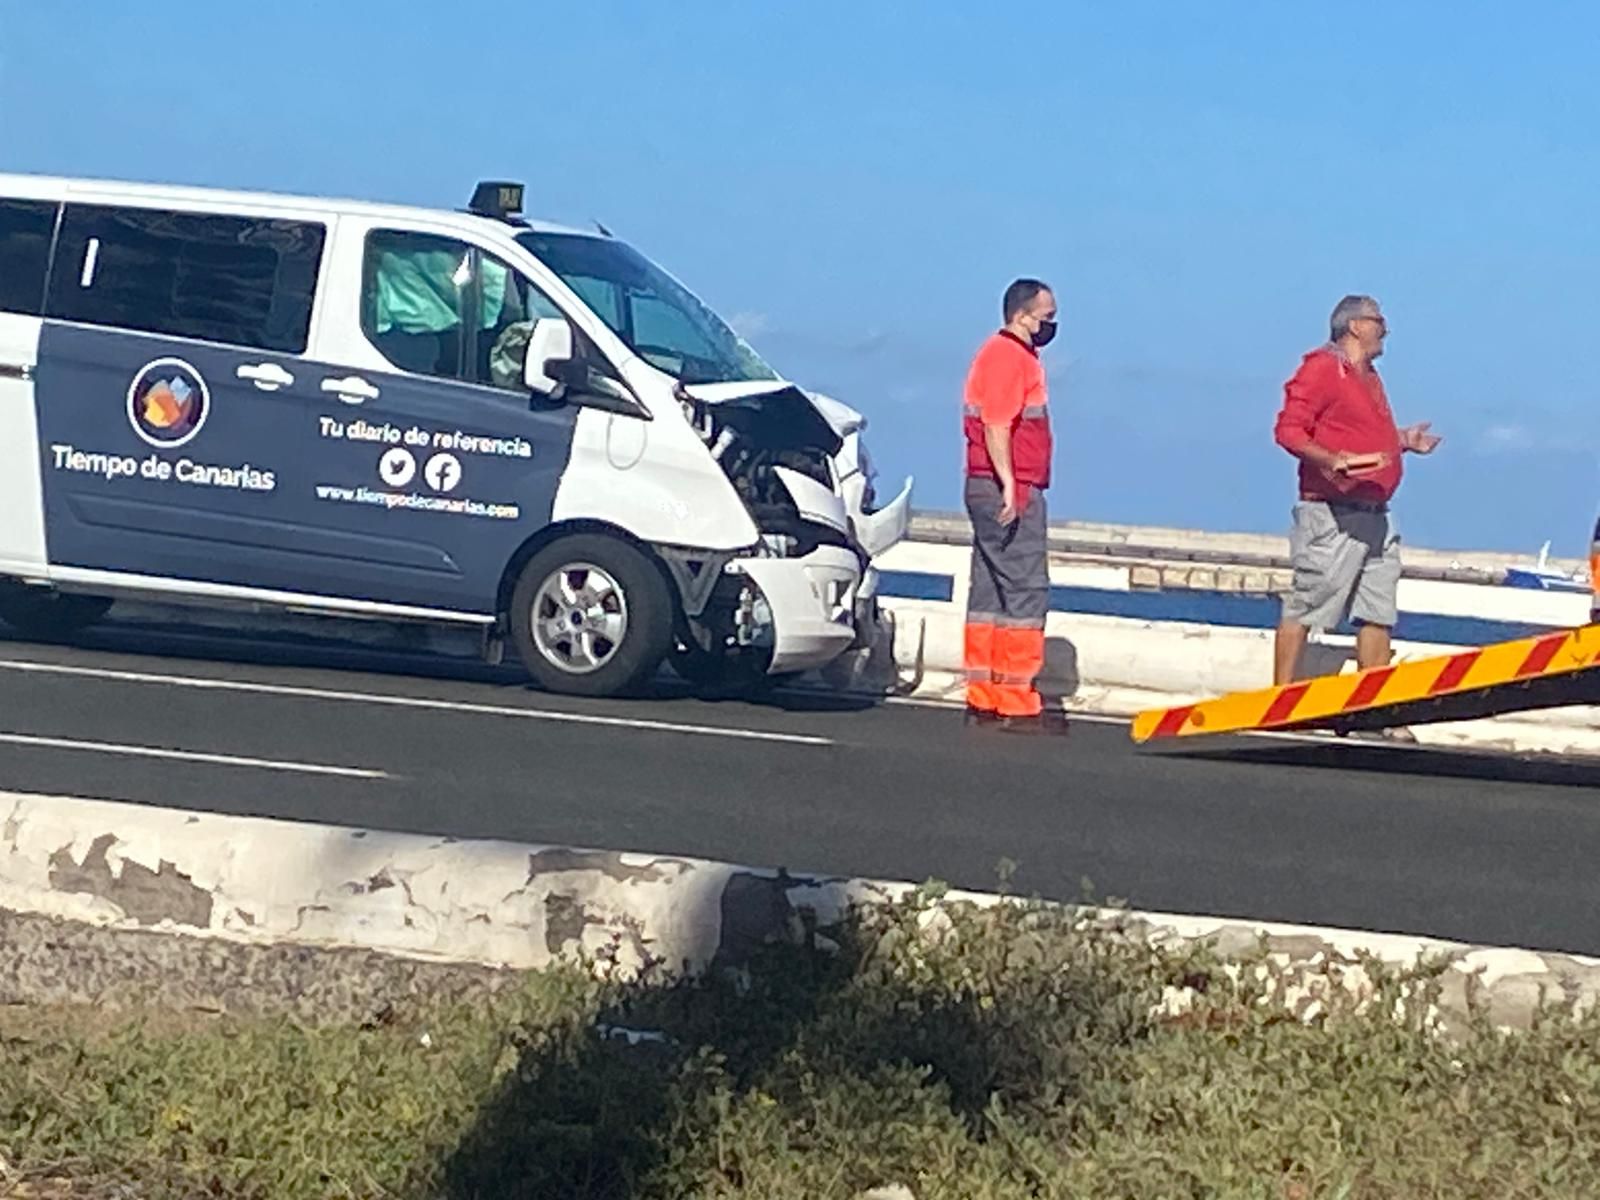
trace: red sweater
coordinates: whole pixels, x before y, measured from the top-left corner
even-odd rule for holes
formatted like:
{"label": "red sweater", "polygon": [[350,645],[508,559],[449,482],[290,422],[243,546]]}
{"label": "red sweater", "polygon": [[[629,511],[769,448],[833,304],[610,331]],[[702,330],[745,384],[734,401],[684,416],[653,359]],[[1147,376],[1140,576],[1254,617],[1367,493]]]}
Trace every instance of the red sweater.
{"label": "red sweater", "polygon": [[1306,354],[1294,376],[1285,384],[1283,405],[1276,420],[1275,441],[1292,454],[1299,454],[1308,443],[1314,443],[1331,452],[1362,454],[1380,452],[1388,454],[1391,461],[1382,470],[1358,478],[1330,477],[1320,467],[1300,459],[1299,482],[1301,498],[1387,502],[1398,488],[1402,475],[1400,435],[1376,369],[1357,370],[1336,347],[1324,346]]}

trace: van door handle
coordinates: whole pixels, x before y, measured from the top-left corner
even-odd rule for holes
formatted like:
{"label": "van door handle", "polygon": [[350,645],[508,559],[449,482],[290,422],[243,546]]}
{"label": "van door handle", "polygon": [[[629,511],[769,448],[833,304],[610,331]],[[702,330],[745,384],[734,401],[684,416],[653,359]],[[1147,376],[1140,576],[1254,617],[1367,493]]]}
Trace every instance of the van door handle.
{"label": "van door handle", "polygon": [[344,402],[350,404],[360,404],[368,400],[376,399],[380,394],[379,389],[361,377],[352,375],[344,378],[330,378],[323,381],[320,388],[323,392],[336,394]]}
{"label": "van door handle", "polygon": [[243,364],[237,368],[236,374],[238,378],[251,381],[259,390],[270,392],[293,385],[295,377],[277,363]]}

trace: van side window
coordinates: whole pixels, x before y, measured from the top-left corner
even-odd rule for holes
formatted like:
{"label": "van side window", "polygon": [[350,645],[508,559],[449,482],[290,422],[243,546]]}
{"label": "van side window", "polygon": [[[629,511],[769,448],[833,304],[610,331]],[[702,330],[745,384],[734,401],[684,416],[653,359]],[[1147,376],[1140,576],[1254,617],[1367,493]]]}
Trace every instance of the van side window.
{"label": "van side window", "polygon": [[369,234],[365,256],[361,322],[365,335],[393,366],[405,371],[517,391],[522,388],[522,356],[533,319],[563,314],[547,296],[500,259],[456,239],[412,232],[383,230]]}
{"label": "van side window", "polygon": [[57,215],[57,205],[53,203],[5,199],[0,199],[0,312],[37,316],[42,313],[50,247]]}
{"label": "van side window", "polygon": [[47,315],[59,319],[291,354],[305,351],[326,232],[323,225],[288,220],[68,204],[50,282]]}

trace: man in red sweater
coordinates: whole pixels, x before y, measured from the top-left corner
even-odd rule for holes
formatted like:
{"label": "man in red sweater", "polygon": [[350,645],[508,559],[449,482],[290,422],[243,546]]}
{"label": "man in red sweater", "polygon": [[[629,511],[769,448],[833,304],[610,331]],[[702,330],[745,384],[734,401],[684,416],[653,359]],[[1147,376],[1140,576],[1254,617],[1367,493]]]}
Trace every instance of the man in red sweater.
{"label": "man in red sweater", "polygon": [[1382,354],[1388,326],[1375,299],[1352,294],[1341,299],[1331,314],[1329,343],[1308,353],[1287,385],[1275,429],[1276,442],[1299,460],[1299,491],[1290,538],[1294,585],[1284,601],[1275,650],[1275,683],[1283,684],[1294,680],[1310,628],[1333,629],[1348,618],[1357,623],[1357,662],[1360,669],[1387,664],[1391,659],[1390,633],[1397,619],[1397,591],[1401,570],[1398,537],[1388,507],[1401,479],[1403,452],[1430,454],[1439,443],[1426,422],[1401,429],[1396,425],[1374,362]]}

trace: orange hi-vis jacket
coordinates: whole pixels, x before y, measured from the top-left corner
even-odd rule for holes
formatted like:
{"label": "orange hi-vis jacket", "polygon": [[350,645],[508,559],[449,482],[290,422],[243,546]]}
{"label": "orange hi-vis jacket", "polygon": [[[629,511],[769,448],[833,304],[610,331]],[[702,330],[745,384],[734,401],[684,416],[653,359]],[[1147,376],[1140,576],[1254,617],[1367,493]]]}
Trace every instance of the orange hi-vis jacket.
{"label": "orange hi-vis jacket", "polygon": [[971,364],[965,386],[963,423],[966,445],[966,474],[970,477],[997,477],[985,440],[984,425],[1007,426],[1012,430],[1012,464],[1017,483],[1041,490],[1050,485],[1053,442],[1047,406],[1046,375],[1035,349],[1007,331],[999,331],[984,343]]}

